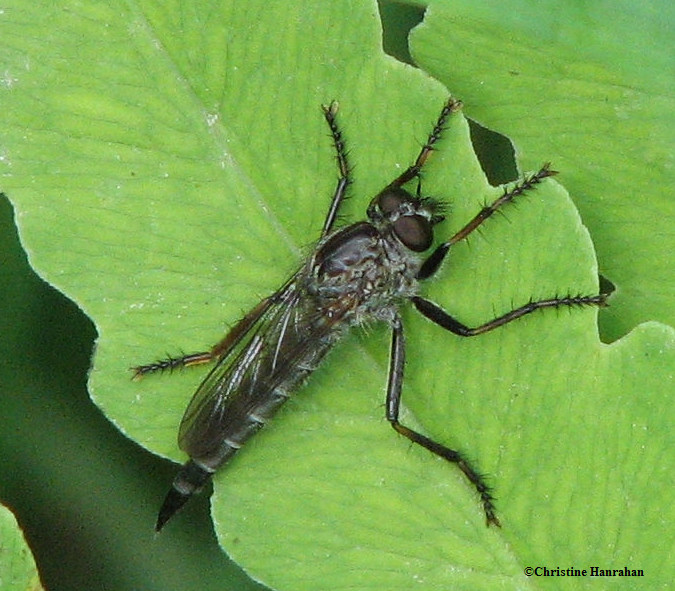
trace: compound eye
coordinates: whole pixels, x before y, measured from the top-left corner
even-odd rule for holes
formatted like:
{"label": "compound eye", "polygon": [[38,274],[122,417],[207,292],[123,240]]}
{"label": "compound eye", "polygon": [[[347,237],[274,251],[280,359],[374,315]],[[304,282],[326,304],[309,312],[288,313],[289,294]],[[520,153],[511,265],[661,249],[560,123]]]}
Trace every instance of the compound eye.
{"label": "compound eye", "polygon": [[408,193],[404,190],[399,188],[394,189],[390,189],[384,192],[377,197],[378,204],[381,212],[386,216],[398,210],[403,203],[412,199]]}
{"label": "compound eye", "polygon": [[433,234],[431,222],[424,217],[417,215],[411,215],[409,216],[402,216],[395,221],[392,226],[394,233],[404,246],[415,252],[422,252],[426,250],[431,246],[433,239]]}

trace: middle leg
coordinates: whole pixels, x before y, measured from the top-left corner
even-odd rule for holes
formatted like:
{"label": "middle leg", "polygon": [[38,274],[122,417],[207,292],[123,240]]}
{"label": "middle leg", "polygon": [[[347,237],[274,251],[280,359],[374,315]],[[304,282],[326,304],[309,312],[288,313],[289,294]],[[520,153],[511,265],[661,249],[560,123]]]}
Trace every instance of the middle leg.
{"label": "middle leg", "polygon": [[410,298],[417,310],[434,323],[451,332],[460,336],[467,337],[479,335],[497,328],[533,312],[539,309],[580,306],[605,306],[607,295],[600,294],[591,296],[576,296],[556,297],[545,300],[531,301],[524,305],[476,327],[469,327],[455,319],[434,303],[419,296],[414,296]]}

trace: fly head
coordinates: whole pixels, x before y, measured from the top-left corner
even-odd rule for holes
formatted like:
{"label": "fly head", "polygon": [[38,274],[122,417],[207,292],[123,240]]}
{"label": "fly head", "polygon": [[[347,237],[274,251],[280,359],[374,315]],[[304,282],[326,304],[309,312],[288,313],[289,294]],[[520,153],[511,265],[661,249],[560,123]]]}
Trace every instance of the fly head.
{"label": "fly head", "polygon": [[386,235],[393,235],[403,246],[414,252],[422,252],[428,249],[433,242],[433,226],[445,219],[440,213],[442,209],[441,203],[433,199],[414,196],[404,189],[397,186],[389,186],[373,198],[367,210],[368,217],[372,224],[376,226],[380,232]]}

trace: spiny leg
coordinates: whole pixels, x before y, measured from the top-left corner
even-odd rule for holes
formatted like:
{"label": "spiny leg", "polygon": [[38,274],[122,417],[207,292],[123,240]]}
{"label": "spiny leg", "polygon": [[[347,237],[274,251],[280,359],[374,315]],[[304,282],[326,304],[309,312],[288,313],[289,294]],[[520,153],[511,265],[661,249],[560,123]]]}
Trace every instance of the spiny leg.
{"label": "spiny leg", "polygon": [[494,500],[489,487],[484,481],[482,476],[472,468],[465,458],[457,451],[450,449],[427,437],[399,423],[399,410],[401,398],[405,357],[405,344],[402,321],[399,316],[396,316],[392,326],[392,340],[386,402],[386,413],[388,421],[396,431],[415,443],[448,461],[457,464],[468,479],[475,487],[480,496],[486,517],[486,524],[500,526],[500,522],[495,513]]}
{"label": "spiny leg", "polygon": [[351,169],[348,163],[347,154],[343,137],[336,120],[338,105],[337,101],[332,101],[330,105],[322,105],[323,112],[330,129],[336,154],[339,173],[338,181],[334,195],[322,229],[321,238],[323,238],[331,231],[339,210],[340,206],[344,199],[346,190],[351,181],[350,175]]}
{"label": "spiny leg", "polygon": [[524,305],[476,327],[468,327],[448,314],[436,304],[419,296],[414,296],[409,299],[421,313],[436,324],[449,331],[460,336],[467,337],[479,335],[497,328],[540,309],[578,306],[605,306],[607,295],[601,294],[590,296],[574,296],[558,297],[537,301],[531,301]]}
{"label": "spiny leg", "polygon": [[532,189],[546,178],[554,175],[558,172],[550,169],[550,163],[545,163],[538,172],[526,178],[509,190],[505,189],[502,195],[492,203],[482,208],[474,218],[447,241],[439,245],[423,263],[417,275],[418,280],[426,279],[437,271],[452,245],[466,238],[501,207],[506,204],[512,202],[515,198]]}
{"label": "spiny leg", "polygon": [[208,363],[225,356],[237,345],[248,331],[276,300],[285,288],[285,286],[273,295],[264,299],[238,322],[228,333],[228,334],[209,351],[194,353],[177,357],[171,357],[148,364],[132,367],[133,375],[132,379],[139,379],[149,374],[184,368]]}
{"label": "spiny leg", "polygon": [[149,374],[156,373],[161,373],[167,371],[172,372],[173,370],[209,363],[214,359],[211,351],[205,351],[203,352],[193,353],[176,357],[167,356],[165,359],[160,359],[152,363],[131,367],[133,373],[132,380],[138,380]]}
{"label": "spiny leg", "polygon": [[431,133],[429,135],[427,141],[421,150],[414,164],[410,166],[382,191],[400,187],[419,175],[428,158],[434,149],[434,146],[441,137],[446,125],[447,120],[451,114],[461,109],[462,105],[461,101],[450,97],[444,106]]}
{"label": "spiny leg", "polygon": [[[260,302],[253,310],[237,323],[233,329],[218,343],[209,351],[188,354],[177,357],[169,357],[147,364],[132,367],[133,379],[139,379],[146,375],[159,372],[169,371],[209,363],[228,354],[250,328],[260,317],[274,301],[280,290],[277,294]],[[338,182],[321,234],[321,238],[325,237],[331,230],[338,213],[340,205],[344,199],[347,186],[351,183],[350,172],[344,141],[336,119],[339,104],[333,100],[328,106],[322,105],[323,112],[330,129],[335,149],[339,172]]]}

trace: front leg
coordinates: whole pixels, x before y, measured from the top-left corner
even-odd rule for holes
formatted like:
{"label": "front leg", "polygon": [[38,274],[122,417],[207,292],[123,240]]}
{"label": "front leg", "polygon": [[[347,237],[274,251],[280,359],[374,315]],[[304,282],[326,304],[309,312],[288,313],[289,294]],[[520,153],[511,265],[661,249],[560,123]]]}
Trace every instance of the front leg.
{"label": "front leg", "polygon": [[338,103],[334,101],[327,105],[322,105],[322,108],[326,122],[328,123],[333,141],[339,173],[337,185],[324,224],[321,234],[321,239],[325,238],[331,231],[338,214],[341,205],[345,198],[347,188],[352,181],[350,175],[351,169],[348,162],[347,152],[342,133],[337,122]]}
{"label": "front leg", "polygon": [[411,165],[381,192],[383,193],[401,187],[408,182],[419,176],[427,160],[435,148],[435,144],[439,141],[445,129],[446,123],[449,117],[454,113],[459,111],[462,107],[462,102],[456,99],[450,97],[443,107],[435,125],[428,137],[415,162]]}
{"label": "front leg", "polygon": [[490,204],[483,207],[467,224],[448,240],[440,244],[423,263],[417,275],[417,280],[424,280],[436,273],[452,245],[466,238],[503,206],[511,202],[517,197],[528,191],[532,190],[546,178],[557,174],[547,163],[537,172],[514,186],[509,190],[505,189],[502,195]]}
{"label": "front leg", "polygon": [[396,431],[410,440],[448,461],[457,464],[479,493],[486,517],[486,524],[500,526],[500,522],[496,515],[491,491],[481,475],[473,469],[465,458],[458,452],[449,448],[401,424],[398,419],[401,399],[405,357],[405,344],[402,321],[397,314],[392,325],[392,340],[386,402],[386,413],[387,419]]}

